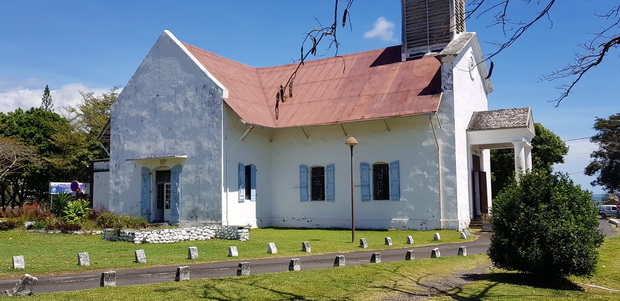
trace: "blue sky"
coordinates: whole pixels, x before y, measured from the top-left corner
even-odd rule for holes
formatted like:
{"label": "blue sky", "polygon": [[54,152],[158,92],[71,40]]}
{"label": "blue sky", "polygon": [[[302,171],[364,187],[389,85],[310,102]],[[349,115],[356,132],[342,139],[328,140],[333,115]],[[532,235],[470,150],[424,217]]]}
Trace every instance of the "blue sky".
{"label": "blue sky", "polygon": [[[48,1],[19,0],[0,3],[0,95],[0,111],[6,112],[39,105],[44,86],[49,84],[57,112],[62,106],[79,102],[79,91],[102,93],[114,86],[124,86],[163,30],[169,30],[182,41],[231,59],[256,67],[286,64],[297,58],[303,33],[318,25],[316,18],[324,25],[329,24],[333,11],[333,0],[293,1],[257,1],[165,1],[153,0],[119,1],[115,0],[99,1],[66,0]],[[566,82],[540,80],[543,76],[572,62],[575,53],[580,51],[577,44],[588,40],[606,24],[594,13],[606,13],[611,5],[605,1],[586,0],[582,1],[560,1],[552,10],[549,18],[532,27],[517,43],[493,59],[495,66],[491,79],[495,90],[489,96],[490,109],[530,106],[533,110],[534,119],[564,139],[571,148],[564,164],[556,166],[556,170],[570,173],[575,182],[596,193],[601,193],[600,187],[589,186],[593,178],[582,175],[583,168],[589,163],[589,154],[597,148],[586,139],[572,140],[594,135],[592,126],[596,117],[606,117],[619,112],[618,95],[614,88],[620,84],[620,59],[617,51],[607,58],[604,64],[592,71],[557,108],[552,101],[560,94],[554,87]],[[340,53],[345,54],[400,44],[400,0],[356,0],[351,11],[352,29],[339,29]],[[504,40],[500,27],[489,27],[489,16],[468,21],[467,30],[477,32],[484,52],[489,54],[496,49],[493,43]],[[534,9],[516,6],[513,15],[515,19],[532,14]]]}

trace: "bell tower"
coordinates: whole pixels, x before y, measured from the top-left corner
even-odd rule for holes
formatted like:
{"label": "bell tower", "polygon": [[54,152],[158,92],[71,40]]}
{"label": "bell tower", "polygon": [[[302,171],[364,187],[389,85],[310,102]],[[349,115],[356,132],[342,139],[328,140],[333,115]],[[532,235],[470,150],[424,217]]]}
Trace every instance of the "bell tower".
{"label": "bell tower", "polygon": [[402,12],[402,61],[420,57],[428,53],[439,52],[455,38],[459,34],[465,31],[465,0],[401,0]]}

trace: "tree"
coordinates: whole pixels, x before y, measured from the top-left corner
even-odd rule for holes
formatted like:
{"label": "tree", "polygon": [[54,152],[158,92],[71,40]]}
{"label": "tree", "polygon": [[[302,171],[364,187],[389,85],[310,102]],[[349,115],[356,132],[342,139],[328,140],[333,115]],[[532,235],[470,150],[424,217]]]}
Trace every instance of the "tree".
{"label": "tree", "polygon": [[17,139],[34,149],[40,160],[37,164],[31,164],[25,167],[22,173],[7,178],[0,184],[4,186],[2,192],[10,194],[7,197],[9,202],[15,205],[20,205],[25,199],[30,198],[41,200],[47,199],[48,191],[48,183],[53,180],[64,180],[63,173],[48,159],[62,153],[63,145],[54,144],[51,138],[56,132],[57,128],[62,125],[69,125],[68,121],[56,113],[45,111],[40,108],[32,108],[27,111],[20,109],[5,114],[0,112],[0,137]]}
{"label": "tree", "polygon": [[[554,8],[564,5],[575,5],[570,1],[543,0],[535,1],[528,0],[516,1],[504,0],[498,1],[472,0],[467,2],[468,8],[466,19],[474,17],[478,18],[484,15],[492,15],[493,19],[489,27],[499,26],[507,37],[505,41],[496,43],[497,49],[486,57],[491,59],[513,44],[536,23],[542,20],[548,20],[550,25],[554,25],[550,14]],[[561,91],[560,96],[555,100],[558,106],[563,99],[569,96],[572,90],[589,71],[602,63],[605,58],[611,55],[613,50],[617,50],[620,46],[620,4],[614,1],[595,3],[605,12],[595,15],[606,21],[609,25],[594,33],[592,39],[579,44],[584,52],[575,54],[575,61],[545,76],[545,80],[554,80],[569,79],[568,84],[563,84],[558,87]],[[534,13],[523,20],[513,19],[519,9]],[[594,2],[588,5],[594,5]]]}
{"label": "tree", "polygon": [[27,166],[38,161],[36,154],[36,151],[16,139],[10,138],[0,138],[0,181],[2,181],[5,176],[11,175],[19,173]]}
{"label": "tree", "polygon": [[590,192],[585,191],[574,185],[567,174],[550,174],[544,171],[523,174],[518,183],[514,180],[494,201],[492,221],[494,232],[488,254],[496,267],[528,273],[546,280],[570,276],[590,276],[594,273],[598,259],[597,248],[602,244],[604,236],[598,228],[598,209],[592,205]]}
{"label": "tree", "polygon": [[[564,163],[564,157],[568,152],[569,148],[561,138],[539,123],[535,123],[536,136],[532,140],[532,169],[549,173],[553,172],[553,165],[557,163]],[[492,186],[493,196],[497,196],[500,191],[510,183],[515,176],[514,161],[514,151],[511,149],[500,149],[491,151]]]}
{"label": "tree", "polygon": [[83,100],[75,106],[68,108],[71,122],[77,129],[86,133],[95,139],[99,133],[103,128],[110,116],[110,107],[115,101],[118,95],[118,91],[119,87],[115,86],[108,93],[102,93],[99,97],[95,96],[93,92],[84,92],[80,91]]}
{"label": "tree", "polygon": [[42,98],[41,106],[40,108],[45,111],[50,112],[52,112],[53,103],[52,102],[52,98],[48,85],[46,85]]}
{"label": "tree", "polygon": [[596,175],[596,179],[590,184],[601,186],[607,191],[612,194],[620,191],[620,113],[612,115],[607,119],[601,118],[596,118],[594,125],[594,129],[598,132],[591,138],[591,142],[598,144],[598,150],[592,152],[590,156],[592,160],[585,169],[585,174],[591,176]]}

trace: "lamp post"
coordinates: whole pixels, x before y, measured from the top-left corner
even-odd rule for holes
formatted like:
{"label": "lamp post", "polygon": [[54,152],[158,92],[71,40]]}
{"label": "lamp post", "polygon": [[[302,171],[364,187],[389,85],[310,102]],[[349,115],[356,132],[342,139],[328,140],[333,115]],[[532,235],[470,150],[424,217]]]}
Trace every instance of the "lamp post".
{"label": "lamp post", "polygon": [[351,178],[350,176],[351,184],[350,186],[351,190],[351,223],[352,239],[352,243],[356,242],[355,241],[355,224],[354,201],[354,196],[353,163],[353,150],[354,146],[358,144],[358,142],[355,138],[351,136],[344,143],[350,147],[350,166]]}

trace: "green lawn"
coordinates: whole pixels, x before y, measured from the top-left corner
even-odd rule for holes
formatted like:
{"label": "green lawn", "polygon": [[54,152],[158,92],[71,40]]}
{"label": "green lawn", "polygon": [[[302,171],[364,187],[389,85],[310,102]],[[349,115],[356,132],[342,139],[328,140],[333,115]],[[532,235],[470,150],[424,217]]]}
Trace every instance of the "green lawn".
{"label": "green lawn", "polygon": [[[290,272],[285,272],[238,277],[203,279],[126,287],[99,288],[86,291],[39,294],[28,298],[34,300],[224,300],[380,300],[399,293],[415,294],[423,289],[416,284],[421,280],[433,280],[450,274],[455,271],[468,270],[480,264],[489,262],[488,256],[482,255],[462,257],[457,256],[397,262]],[[620,293],[589,287],[583,284],[592,284],[620,290],[620,263],[617,259],[617,251],[620,247],[620,237],[606,239],[600,251],[601,258],[597,272],[591,279],[572,278],[556,287],[547,287],[537,284],[520,274],[493,269],[489,277],[433,298],[433,300],[539,300],[544,299],[567,300],[619,300]],[[382,242],[380,235],[373,239]]]}
{"label": "green lawn", "polygon": [[[172,265],[216,261],[249,259],[279,256],[299,256],[305,254],[301,249],[302,241],[309,241],[312,248],[312,254],[335,253],[343,253],[360,250],[358,242],[351,244],[351,232],[346,230],[278,229],[252,229],[249,241],[245,242],[226,240],[213,240],[175,243],[169,244],[135,244],[124,242],[111,242],[103,240],[101,235],[81,235],[33,233],[14,230],[0,232],[0,278],[21,277],[25,272],[36,276],[69,272],[133,268],[162,265]],[[410,234],[415,240],[414,246],[437,244],[433,239],[433,233],[440,232],[442,239],[441,243],[460,242],[459,232],[446,230],[438,231],[356,231],[356,238],[366,238],[370,249],[402,248],[407,247],[406,238]],[[26,270],[12,270],[12,258],[16,255],[24,255]],[[89,252],[91,267],[77,266],[77,255],[81,252]],[[134,252],[138,249],[144,249],[147,257],[147,264],[138,264],[134,262]],[[199,256],[198,260],[187,260],[187,249],[191,246],[198,246]],[[231,258],[227,257],[228,247],[233,245],[238,247],[239,257]],[[267,246],[268,242],[274,242],[279,250],[277,255],[267,254]],[[384,246],[384,239],[387,235],[393,239],[393,246]]]}
{"label": "green lawn", "polygon": [[[432,300],[482,300],[539,300],[544,299],[567,300],[620,300],[620,263],[618,258],[620,247],[620,235],[607,239],[599,251],[600,259],[596,273],[591,279],[572,277],[565,282],[554,285],[542,285],[533,281],[522,274],[500,270],[495,270],[489,278],[451,291],[444,296],[435,298]],[[594,287],[587,285],[592,285],[616,290],[616,292]]]}

